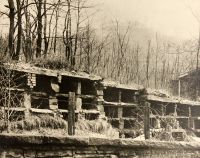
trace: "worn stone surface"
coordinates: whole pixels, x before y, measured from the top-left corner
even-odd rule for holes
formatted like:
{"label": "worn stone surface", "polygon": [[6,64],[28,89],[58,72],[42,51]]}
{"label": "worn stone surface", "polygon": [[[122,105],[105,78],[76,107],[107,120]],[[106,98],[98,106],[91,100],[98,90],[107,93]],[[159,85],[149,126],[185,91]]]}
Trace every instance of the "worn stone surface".
{"label": "worn stone surface", "polygon": [[7,135],[0,135],[0,158],[29,158],[33,157],[42,158],[56,157],[63,158],[81,158],[79,157],[86,158],[141,158],[147,158],[151,157],[156,158],[198,158],[200,154],[200,143],[172,142],[164,142],[142,141],[135,141],[131,139],[116,139],[94,138],[72,137],[59,137],[37,136]]}

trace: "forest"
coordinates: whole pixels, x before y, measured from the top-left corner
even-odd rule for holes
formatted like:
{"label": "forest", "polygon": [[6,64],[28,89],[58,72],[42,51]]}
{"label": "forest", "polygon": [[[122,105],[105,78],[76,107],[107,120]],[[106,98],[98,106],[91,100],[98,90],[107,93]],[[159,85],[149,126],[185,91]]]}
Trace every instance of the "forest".
{"label": "forest", "polygon": [[64,69],[72,71],[82,71],[102,76],[102,77],[118,81],[122,83],[133,84],[133,83],[156,89],[164,89],[168,90],[170,81],[176,78],[183,73],[193,69],[198,68],[199,61],[200,39],[196,38],[188,40],[178,40],[172,37],[166,36],[159,32],[147,27],[138,21],[132,22],[122,22],[116,18],[110,18],[109,22],[105,22],[100,23],[96,20],[99,15],[100,10],[98,8],[100,4],[94,1],[88,0],[7,0],[2,8],[0,12],[0,25],[2,28],[0,36],[0,49],[2,61],[24,62],[33,64],[38,66],[55,69]]}

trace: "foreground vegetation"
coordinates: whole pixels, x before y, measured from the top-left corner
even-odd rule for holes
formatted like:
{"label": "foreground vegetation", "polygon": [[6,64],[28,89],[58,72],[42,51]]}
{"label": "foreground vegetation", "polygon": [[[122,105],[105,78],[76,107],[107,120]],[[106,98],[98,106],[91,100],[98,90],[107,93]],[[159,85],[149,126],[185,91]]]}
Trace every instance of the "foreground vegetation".
{"label": "foreground vegetation", "polygon": [[[67,136],[68,134],[68,122],[61,118],[56,116],[51,116],[46,114],[42,114],[40,115],[31,115],[27,118],[24,118],[20,120],[16,120],[10,121],[9,127],[8,128],[7,123],[8,122],[3,119],[0,120],[0,133],[21,134],[42,135],[63,136]],[[112,127],[107,121],[98,119],[100,120],[79,120],[76,124],[76,136],[88,136],[93,137],[91,136],[99,137],[103,137],[118,138],[119,134],[117,130]]]}

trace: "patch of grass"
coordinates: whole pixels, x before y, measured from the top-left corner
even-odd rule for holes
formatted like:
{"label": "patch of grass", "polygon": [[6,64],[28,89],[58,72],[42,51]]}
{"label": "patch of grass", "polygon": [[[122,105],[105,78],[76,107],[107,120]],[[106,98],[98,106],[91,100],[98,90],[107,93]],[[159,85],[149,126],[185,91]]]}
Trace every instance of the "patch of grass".
{"label": "patch of grass", "polygon": [[5,121],[4,120],[0,120],[0,130],[1,132],[5,130],[6,130],[7,126]]}
{"label": "patch of grass", "polygon": [[67,129],[67,122],[61,118],[59,117],[54,117],[47,115],[41,115],[39,116],[40,120],[40,126],[45,128],[60,129]]}
{"label": "patch of grass", "polygon": [[85,135],[92,133],[97,134],[103,135],[107,137],[117,137],[119,136],[119,132],[110,125],[112,124],[110,124],[106,121],[102,119],[97,119],[99,120],[79,120],[76,124],[76,130],[78,131],[82,131],[79,133],[85,133]]}
{"label": "patch of grass", "polygon": [[24,128],[23,129],[27,130],[31,130],[40,128],[41,120],[38,116],[34,115],[32,115],[27,118],[23,120],[24,124]]}
{"label": "patch of grass", "polygon": [[[16,132],[25,131],[39,130],[39,131],[43,129],[43,128],[48,129],[67,129],[67,122],[61,118],[57,117],[55,117],[48,115],[37,115],[39,116],[34,115],[30,115],[28,118],[20,120],[21,121],[11,121],[10,124],[10,129],[12,132]],[[0,131],[6,131],[7,127],[6,122],[4,120],[0,120]]]}
{"label": "patch of grass", "polygon": [[[67,121],[66,121],[59,117],[55,117],[48,115],[43,114],[39,115],[31,115],[27,118],[17,121],[10,121],[10,133],[27,134],[31,134],[36,135],[34,134],[51,135],[59,135],[64,136],[62,135],[67,135],[67,131],[68,127]],[[119,134],[118,130],[113,128],[110,123],[109,123],[105,120],[101,119],[95,120],[83,120],[85,119],[77,121],[76,123],[76,127],[75,132],[77,136],[86,136],[114,138],[118,138]],[[6,122],[4,120],[0,120],[0,131],[2,132],[6,132],[7,130]]]}
{"label": "patch of grass", "polygon": [[69,68],[69,64],[65,58],[66,57],[51,55],[53,56],[47,56],[46,58],[40,57],[42,58],[36,58],[38,59],[31,62],[36,66],[50,69],[59,69],[57,70],[63,69],[68,70]]}

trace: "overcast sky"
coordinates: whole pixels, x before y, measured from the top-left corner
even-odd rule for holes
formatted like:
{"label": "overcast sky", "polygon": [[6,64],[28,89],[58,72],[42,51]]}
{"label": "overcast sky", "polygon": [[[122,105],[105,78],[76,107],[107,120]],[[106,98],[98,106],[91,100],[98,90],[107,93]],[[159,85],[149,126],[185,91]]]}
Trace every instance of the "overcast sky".
{"label": "overcast sky", "polygon": [[132,21],[136,20],[144,24],[149,27],[153,28],[154,30],[170,36],[174,36],[180,38],[196,38],[198,35],[199,26],[198,22],[193,15],[191,9],[192,9],[195,14],[200,14],[200,0],[99,0],[103,3],[102,6],[105,17],[110,17],[117,18],[124,21]]}
{"label": "overcast sky", "polygon": [[[93,0],[95,4],[98,1],[101,11],[100,21],[107,19],[108,21],[112,19],[118,19],[123,22],[134,21],[138,21],[149,27],[166,35],[172,36],[183,39],[188,38],[197,38],[198,34],[199,26],[198,22],[192,14],[191,9],[198,17],[198,13],[200,16],[200,0]],[[3,6],[7,0],[0,0],[0,9],[2,10]],[[0,19],[0,24],[4,23],[4,21]]]}

